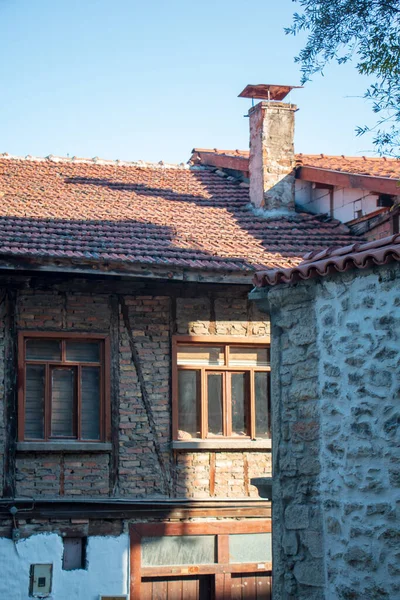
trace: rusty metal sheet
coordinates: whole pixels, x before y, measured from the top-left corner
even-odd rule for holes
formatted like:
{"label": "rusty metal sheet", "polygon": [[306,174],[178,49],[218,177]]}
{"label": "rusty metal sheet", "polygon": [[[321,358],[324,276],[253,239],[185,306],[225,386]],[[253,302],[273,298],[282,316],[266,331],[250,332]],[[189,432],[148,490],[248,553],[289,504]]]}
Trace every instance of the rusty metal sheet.
{"label": "rusty metal sheet", "polygon": [[292,89],[302,88],[302,86],[277,85],[271,84],[248,84],[245,88],[239,95],[239,97],[272,100],[279,101],[283,100]]}

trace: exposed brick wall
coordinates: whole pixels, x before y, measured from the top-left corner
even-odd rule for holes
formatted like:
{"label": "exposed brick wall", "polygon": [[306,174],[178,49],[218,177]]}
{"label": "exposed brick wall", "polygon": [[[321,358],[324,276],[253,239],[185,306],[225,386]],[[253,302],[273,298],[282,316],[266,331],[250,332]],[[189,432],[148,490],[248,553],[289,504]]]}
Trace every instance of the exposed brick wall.
{"label": "exposed brick wall", "polygon": [[[119,450],[120,457],[118,493],[122,496],[168,495],[163,485],[160,462],[155,451],[154,440],[142,396],[136,370],[132,360],[132,356],[127,329],[120,314],[120,405]],[[129,317],[129,324],[140,361],[147,392],[156,424],[157,437],[165,464],[169,467],[170,413],[170,298],[144,296],[142,297],[125,297],[124,301],[128,309]]]}
{"label": "exposed brick wall", "polygon": [[364,236],[367,241],[371,241],[381,239],[386,237],[392,235],[392,231],[391,220],[389,219],[380,225],[365,233]]}
{"label": "exposed brick wall", "polygon": [[227,288],[227,293],[221,297],[206,296],[193,298],[177,298],[176,303],[176,332],[180,334],[207,335],[258,336],[269,335],[269,320],[260,312],[258,308],[243,295],[239,296],[231,290],[229,294]]}
{"label": "exposed brick wall", "polygon": [[[18,496],[67,497],[95,497],[112,495],[118,497],[174,496],[179,497],[257,497],[257,491],[249,482],[251,477],[270,474],[270,453],[250,452],[214,452],[215,482],[210,491],[210,452],[170,452],[171,418],[171,333],[178,333],[203,335],[262,336],[269,332],[269,323],[253,304],[247,300],[247,290],[227,286],[216,294],[212,288],[197,289],[192,297],[174,297],[167,284],[165,295],[118,295],[114,319],[117,323],[117,344],[119,348],[116,366],[119,381],[117,402],[118,440],[118,455],[116,485],[110,486],[110,471],[114,457],[109,453],[62,454],[58,452],[40,453],[16,452],[16,492]],[[113,306],[110,294],[55,291],[50,288],[46,290],[25,289],[17,293],[17,325],[19,330],[110,332]],[[140,369],[153,419],[153,427],[146,410],[142,395],[142,389],[132,353],[132,339],[140,362]],[[4,375],[4,362],[1,358],[4,334],[4,324],[0,317],[0,400]],[[4,425],[1,419],[0,436],[0,454]],[[126,311],[125,318],[122,308],[124,304]],[[3,405],[0,401],[0,418]]]}
{"label": "exposed brick wall", "polygon": [[[16,494],[20,496],[97,496],[109,494],[109,455],[98,454],[64,455],[54,452],[46,454],[38,453],[30,454],[17,452],[16,469]],[[19,330],[68,331],[84,331],[109,332],[111,316],[110,300],[108,296],[45,291],[26,290],[17,294],[17,326]]]}
{"label": "exposed brick wall", "polygon": [[[225,452],[176,452],[176,496],[181,497],[206,498],[216,497],[223,498],[230,498],[259,497],[257,489],[250,483],[251,477],[271,477],[271,454],[267,452]],[[210,475],[214,468],[214,475]]]}

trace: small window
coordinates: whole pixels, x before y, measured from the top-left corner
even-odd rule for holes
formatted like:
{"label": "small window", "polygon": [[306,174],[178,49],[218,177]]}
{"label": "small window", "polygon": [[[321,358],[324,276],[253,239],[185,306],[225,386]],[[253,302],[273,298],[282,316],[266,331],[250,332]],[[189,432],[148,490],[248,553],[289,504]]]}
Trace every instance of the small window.
{"label": "small window", "polygon": [[67,570],[86,569],[86,555],[87,537],[65,537],[63,540],[63,556],[62,569]]}
{"label": "small window", "polygon": [[392,207],[394,203],[394,201],[393,196],[392,196],[388,194],[379,194],[377,201],[377,207]]}
{"label": "small window", "polygon": [[108,416],[108,340],[106,336],[96,337],[69,335],[59,336],[42,334],[22,333],[19,339],[19,371],[20,377],[19,390],[19,441],[50,441],[65,440],[85,442],[99,442],[106,441]]}
{"label": "small window", "polygon": [[264,344],[212,343],[196,343],[174,340],[174,358],[176,366],[173,407],[174,415],[174,438],[177,440],[230,438],[239,440],[245,438],[253,439],[270,437],[269,417],[269,387],[270,355],[269,347]]}

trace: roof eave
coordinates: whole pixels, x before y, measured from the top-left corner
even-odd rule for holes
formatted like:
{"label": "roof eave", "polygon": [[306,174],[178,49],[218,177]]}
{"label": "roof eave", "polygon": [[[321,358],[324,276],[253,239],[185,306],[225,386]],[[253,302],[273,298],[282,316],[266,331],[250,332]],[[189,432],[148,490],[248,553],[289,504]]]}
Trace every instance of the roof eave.
{"label": "roof eave", "polygon": [[122,276],[134,279],[151,279],[160,280],[203,283],[211,283],[244,284],[251,285],[255,270],[253,271],[242,269],[236,272],[222,269],[217,270],[185,269],[174,267],[156,267],[143,264],[103,263],[96,261],[79,262],[75,260],[58,260],[43,258],[19,257],[3,255],[0,258],[0,270],[17,272],[28,271],[52,274],[73,274],[81,276],[94,275],[100,275],[106,277]]}
{"label": "roof eave", "polygon": [[398,180],[389,178],[373,176],[362,174],[357,174],[339,171],[324,169],[318,167],[300,166],[296,172],[296,178],[305,181],[330,185],[341,187],[364,189],[373,192],[392,195],[400,195],[400,186]]}

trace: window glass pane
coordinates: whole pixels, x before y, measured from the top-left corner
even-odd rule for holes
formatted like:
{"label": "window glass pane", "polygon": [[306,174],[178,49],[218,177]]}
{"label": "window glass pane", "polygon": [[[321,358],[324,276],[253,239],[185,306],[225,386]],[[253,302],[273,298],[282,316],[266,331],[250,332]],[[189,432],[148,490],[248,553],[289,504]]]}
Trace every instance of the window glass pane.
{"label": "window glass pane", "polygon": [[268,366],[270,362],[269,355],[269,348],[251,348],[230,346],[229,351],[229,362],[230,366]]}
{"label": "window glass pane", "polygon": [[55,368],[52,370],[51,383],[51,435],[59,437],[73,437],[75,433],[74,428],[74,407],[75,385],[75,370],[72,368]]}
{"label": "window glass pane", "polygon": [[47,339],[26,339],[26,358],[29,360],[46,360],[61,361],[61,349],[59,340]]}
{"label": "window glass pane", "polygon": [[96,440],[100,439],[100,367],[82,367],[81,372],[81,433],[82,439]]}
{"label": "window glass pane", "polygon": [[209,373],[207,376],[208,410],[208,433],[215,435],[223,435],[223,388],[222,390],[223,381],[221,373]]}
{"label": "window glass pane", "polygon": [[79,362],[100,362],[100,341],[88,341],[82,342],[74,340],[66,341],[66,360],[70,361]]}
{"label": "window glass pane", "polygon": [[192,345],[179,345],[178,348],[177,359],[178,365],[205,365],[214,366],[224,365],[224,348],[222,347],[196,346]]}
{"label": "window glass pane", "polygon": [[229,544],[230,562],[236,563],[267,562],[272,561],[271,533],[260,533],[258,534],[231,534],[229,537]]}
{"label": "window glass pane", "polygon": [[255,372],[255,399],[256,421],[256,437],[266,438],[270,438],[269,427],[269,373],[265,372]]}
{"label": "window glass pane", "polygon": [[231,393],[232,415],[232,433],[236,435],[248,435],[248,374],[244,373],[231,373]]}
{"label": "window glass pane", "polygon": [[216,551],[215,536],[211,535],[206,535],[202,536],[175,536],[153,537],[143,537],[141,541],[142,561],[142,566],[148,566],[202,564],[212,564],[216,562]]}
{"label": "window glass pane", "polygon": [[182,440],[200,436],[200,371],[190,370],[179,370],[178,375],[178,438]]}
{"label": "window glass pane", "polygon": [[44,406],[45,384],[45,367],[41,365],[26,365],[26,381],[25,404],[25,438],[34,439],[44,439]]}

